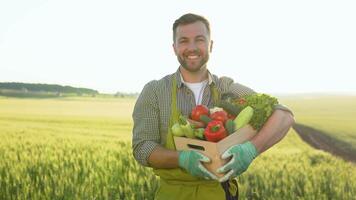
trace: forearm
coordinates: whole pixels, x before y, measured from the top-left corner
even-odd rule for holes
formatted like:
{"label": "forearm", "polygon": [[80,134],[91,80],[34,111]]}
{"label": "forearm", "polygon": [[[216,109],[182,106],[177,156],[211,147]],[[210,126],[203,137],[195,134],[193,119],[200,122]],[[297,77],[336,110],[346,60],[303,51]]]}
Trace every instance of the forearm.
{"label": "forearm", "polygon": [[251,141],[256,147],[256,148],[260,154],[261,153],[265,151],[281,140],[286,134],[294,123],[294,118],[291,113],[281,110],[275,110],[273,113],[259,132]]}
{"label": "forearm", "polygon": [[178,159],[179,155],[178,151],[170,150],[165,148],[161,146],[157,146],[150,155],[148,159],[148,162],[151,167],[156,168],[177,168],[179,167],[178,163]]}

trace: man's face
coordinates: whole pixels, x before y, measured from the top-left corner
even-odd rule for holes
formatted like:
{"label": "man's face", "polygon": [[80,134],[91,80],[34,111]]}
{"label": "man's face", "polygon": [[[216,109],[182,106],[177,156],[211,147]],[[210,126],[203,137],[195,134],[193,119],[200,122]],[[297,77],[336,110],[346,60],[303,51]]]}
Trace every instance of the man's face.
{"label": "man's face", "polygon": [[191,24],[183,25],[179,25],[176,30],[176,37],[174,41],[173,46],[174,50],[179,62],[183,68],[190,72],[197,72],[207,65],[209,58],[209,54],[212,48],[212,42],[209,35],[206,27],[203,22],[198,21]]}

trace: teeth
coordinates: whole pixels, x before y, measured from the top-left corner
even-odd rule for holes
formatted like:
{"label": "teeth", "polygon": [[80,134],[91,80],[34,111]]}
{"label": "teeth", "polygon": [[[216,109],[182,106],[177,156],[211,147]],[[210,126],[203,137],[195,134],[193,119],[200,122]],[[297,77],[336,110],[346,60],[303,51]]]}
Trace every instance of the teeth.
{"label": "teeth", "polygon": [[188,59],[196,59],[200,56],[195,55],[192,55],[188,56]]}

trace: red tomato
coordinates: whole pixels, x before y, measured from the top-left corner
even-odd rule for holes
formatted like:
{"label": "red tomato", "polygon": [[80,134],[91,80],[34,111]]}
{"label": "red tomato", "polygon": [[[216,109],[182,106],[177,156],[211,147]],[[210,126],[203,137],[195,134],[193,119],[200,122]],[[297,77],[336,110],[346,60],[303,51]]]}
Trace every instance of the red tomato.
{"label": "red tomato", "polygon": [[196,121],[201,121],[200,118],[200,116],[205,115],[209,116],[209,110],[207,106],[203,105],[198,105],[192,109],[191,115],[191,119],[195,120]]}
{"label": "red tomato", "polygon": [[213,113],[210,116],[211,119],[214,120],[215,120],[223,122],[224,125],[228,118],[228,115],[226,111],[217,111]]}
{"label": "red tomato", "polygon": [[246,100],[244,98],[240,98],[238,101],[239,104],[242,105],[246,103]]}
{"label": "red tomato", "polygon": [[234,120],[236,117],[236,115],[231,115],[233,114],[228,113],[228,119],[230,119]]}

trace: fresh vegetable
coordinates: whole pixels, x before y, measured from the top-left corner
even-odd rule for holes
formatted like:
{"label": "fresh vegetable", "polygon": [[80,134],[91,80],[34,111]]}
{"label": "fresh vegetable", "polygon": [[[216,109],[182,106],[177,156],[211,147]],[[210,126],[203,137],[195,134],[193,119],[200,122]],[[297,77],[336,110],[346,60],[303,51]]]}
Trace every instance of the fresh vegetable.
{"label": "fresh vegetable", "polygon": [[235,124],[233,120],[232,119],[228,119],[225,124],[225,129],[226,129],[228,134],[230,135],[230,134],[234,133],[235,129]]}
{"label": "fresh vegetable", "polygon": [[221,111],[217,111],[211,114],[210,113],[210,118],[213,120],[221,121],[224,124],[228,118],[228,115],[226,111],[222,110]]}
{"label": "fresh vegetable", "polygon": [[239,98],[238,100],[238,104],[243,105],[246,103],[246,99],[244,98]]}
{"label": "fresh vegetable", "polygon": [[225,130],[223,122],[215,120],[209,122],[205,130],[204,135],[207,141],[217,142],[226,137],[227,135],[226,130]]}
{"label": "fresh vegetable", "polygon": [[250,106],[254,109],[254,113],[249,123],[255,130],[260,130],[272,113],[274,109],[274,106],[278,104],[278,100],[276,98],[266,94],[254,94],[245,96],[243,97],[246,101],[246,106]]}
{"label": "fresh vegetable", "polygon": [[182,116],[180,116],[178,121],[186,137],[190,138],[194,138],[195,137],[194,135],[194,131],[191,125],[187,119],[186,117],[181,115]]}
{"label": "fresh vegetable", "polygon": [[207,106],[203,105],[198,105],[192,109],[191,115],[191,119],[195,120],[196,121],[200,121],[200,117],[203,115],[207,115],[208,117],[209,113],[209,110]]}
{"label": "fresh vegetable", "polygon": [[228,98],[223,99],[213,108],[209,110],[205,105],[198,105],[194,107],[190,115],[190,119],[184,116],[180,116],[178,122],[174,124],[171,128],[173,135],[206,140],[216,142],[248,124],[250,124],[256,131],[260,130],[274,110],[274,106],[278,103],[277,99],[265,94],[251,94],[238,98],[234,95],[224,95]]}
{"label": "fresh vegetable", "polygon": [[213,120],[209,117],[205,115],[203,115],[200,117],[200,121],[201,121],[205,124],[207,124],[211,121]]}
{"label": "fresh vegetable", "polygon": [[193,129],[200,128],[204,128],[205,126],[204,122],[196,121],[191,119],[187,119],[188,121],[191,125]]}
{"label": "fresh vegetable", "polygon": [[237,116],[242,109],[242,108],[239,104],[239,106],[227,101],[220,101],[219,106],[225,110],[229,114],[235,116]]}
{"label": "fresh vegetable", "polygon": [[223,111],[223,108],[219,107],[214,107],[210,109],[210,114],[214,113],[218,111]]}
{"label": "fresh vegetable", "polygon": [[205,129],[203,128],[196,128],[198,129],[194,129],[194,133],[195,137],[199,138],[200,139],[204,140],[204,135]]}
{"label": "fresh vegetable", "polygon": [[236,117],[236,115],[232,115],[228,113],[228,119],[234,120]]}
{"label": "fresh vegetable", "polygon": [[254,109],[250,106],[248,106],[244,108],[239,114],[234,121],[236,125],[236,129],[240,129],[241,128],[249,123],[253,115],[254,111]]}
{"label": "fresh vegetable", "polygon": [[171,127],[172,133],[174,136],[177,136],[181,137],[186,135],[185,134],[180,124],[178,122],[176,123]]}

